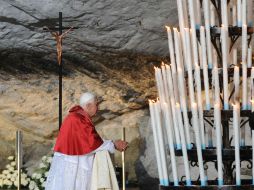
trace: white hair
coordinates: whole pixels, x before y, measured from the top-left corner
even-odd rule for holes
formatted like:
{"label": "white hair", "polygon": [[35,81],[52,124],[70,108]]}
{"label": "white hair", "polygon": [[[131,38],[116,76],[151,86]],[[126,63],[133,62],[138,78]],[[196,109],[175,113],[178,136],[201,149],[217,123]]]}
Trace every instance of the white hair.
{"label": "white hair", "polygon": [[80,106],[82,107],[88,104],[89,103],[91,103],[95,101],[96,97],[95,95],[89,92],[85,92],[87,93],[83,93],[80,98]]}

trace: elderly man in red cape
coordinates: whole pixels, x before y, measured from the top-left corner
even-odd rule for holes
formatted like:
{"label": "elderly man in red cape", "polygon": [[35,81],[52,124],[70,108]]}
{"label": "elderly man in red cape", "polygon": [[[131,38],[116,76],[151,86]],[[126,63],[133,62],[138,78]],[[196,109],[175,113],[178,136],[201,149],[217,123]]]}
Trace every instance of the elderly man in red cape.
{"label": "elderly man in red cape", "polygon": [[45,190],[90,190],[90,184],[94,154],[98,151],[107,150],[113,154],[116,148],[119,151],[124,151],[127,147],[127,142],[119,140],[114,141],[110,140],[103,140],[96,131],[91,119],[96,113],[98,109],[96,97],[91,93],[86,92],[80,97],[80,105],[70,109],[69,113],[64,120],[61,127],[54,149],[54,155],[49,173],[47,178]]}

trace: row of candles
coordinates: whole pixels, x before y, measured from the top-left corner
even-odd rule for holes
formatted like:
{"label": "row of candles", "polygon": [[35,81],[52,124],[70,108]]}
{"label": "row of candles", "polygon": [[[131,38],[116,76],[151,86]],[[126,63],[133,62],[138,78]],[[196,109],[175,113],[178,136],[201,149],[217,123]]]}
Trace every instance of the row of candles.
{"label": "row of candles", "polygon": [[[191,149],[190,134],[189,130],[190,128],[187,116],[187,107],[181,109],[180,104],[186,106],[186,102],[182,101],[184,99],[181,93],[186,93],[181,91],[178,97],[174,95],[175,89],[184,90],[185,88],[174,86],[172,70],[170,66],[163,64],[160,69],[155,67],[155,74],[159,93],[160,101],[149,101],[152,122],[155,146],[157,149],[156,151],[158,166],[162,171],[159,168],[159,174],[161,181],[161,185],[169,185],[166,163],[166,159],[165,144],[168,144],[170,152],[172,169],[174,181],[174,185],[178,185],[177,169],[174,149],[181,149],[183,154],[186,178],[186,185],[191,185],[190,171],[188,161],[187,149]],[[204,119],[198,115],[198,105],[194,100],[191,104],[191,110],[193,118],[192,121],[192,125],[194,129],[195,137],[195,143],[196,143],[200,175],[201,181],[201,185],[206,185],[206,178],[203,165],[202,149],[206,149],[204,130],[204,124],[200,121]],[[217,96],[213,96],[215,101],[214,108],[214,124],[216,131],[216,143],[218,167],[218,184],[223,186],[222,156],[221,111],[221,105]],[[236,173],[236,184],[241,185],[240,174],[240,153],[239,149],[240,145],[240,104],[237,100],[233,107],[233,122],[235,151]],[[215,66],[213,74],[216,81],[215,86],[218,82],[218,68]],[[219,94],[219,86],[215,87],[215,92]],[[163,134],[167,134],[167,138],[163,140]],[[163,130],[163,123],[165,123],[165,127]],[[183,81],[184,79],[178,82]]]}
{"label": "row of candles", "polygon": [[[210,127],[205,133],[203,114],[203,110],[210,110],[213,104],[217,156],[218,180],[218,185],[223,185],[222,139],[221,128],[221,109],[229,110],[232,103],[235,153],[236,175],[236,184],[241,185],[240,168],[240,145],[244,145],[244,136],[239,134],[244,132],[244,127],[240,130],[240,110],[250,109],[254,111],[254,91],[253,83],[254,75],[254,67],[252,67],[252,49],[247,43],[247,28],[252,25],[252,1],[242,0],[233,0],[228,3],[227,0],[221,0],[221,20],[222,24],[220,28],[221,33],[222,61],[222,68],[218,68],[216,51],[212,46],[211,40],[210,27],[218,24],[218,20],[216,20],[215,8],[210,0],[203,0],[202,6],[204,10],[204,26],[201,26],[202,21],[201,16],[201,6],[199,0],[177,0],[179,24],[180,32],[175,28],[166,27],[168,36],[168,44],[170,56],[170,66],[163,63],[160,68],[155,68],[155,75],[159,98],[157,101],[149,101],[153,132],[159,176],[161,185],[169,186],[169,177],[168,173],[165,146],[169,146],[172,172],[174,185],[179,186],[177,167],[174,149],[182,150],[186,180],[186,186],[192,185],[187,150],[192,148],[191,144],[190,125],[188,118],[188,111],[192,112],[192,124],[194,131],[196,148],[197,152],[201,185],[203,186],[207,185],[207,176],[205,176],[202,149],[206,149],[208,141],[208,146],[212,146],[212,132]],[[240,69],[237,63],[237,47],[233,47],[231,53],[229,49],[229,39],[228,26],[230,25],[242,27],[242,56],[241,60],[242,76],[240,78]],[[234,69],[233,85],[230,85],[228,79],[228,69],[231,65],[228,63],[233,63]],[[233,86],[234,92],[234,98],[229,103],[230,87]],[[222,73],[223,79],[223,85],[221,90],[219,83],[219,74]],[[209,86],[209,69],[212,70],[212,86]],[[205,103],[203,101],[201,75],[203,79]],[[200,31],[200,43],[198,43],[196,29]],[[247,69],[251,67],[251,77],[247,76]],[[221,96],[220,91],[223,91],[223,105],[221,105]],[[240,108],[240,99],[242,99],[242,108]],[[185,72],[188,76],[185,82]],[[209,136],[206,142],[206,132]],[[240,79],[242,79],[242,85],[240,86]],[[254,147],[254,139],[252,143]]]}
{"label": "row of candles", "polygon": [[[211,0],[203,0],[202,5],[199,0],[177,0],[178,11],[179,23],[180,27],[189,27],[187,11],[189,5],[190,18],[195,15],[193,22],[195,23],[194,27],[199,28],[203,24],[210,27],[211,26],[220,25],[217,13],[218,13],[216,9],[218,8],[218,2],[216,2],[216,8]],[[253,24],[253,1],[249,0],[220,0],[221,21],[223,25],[228,26],[228,25],[241,27],[243,25],[247,25],[252,28]],[[202,7],[203,9],[203,16],[202,13]],[[192,23],[189,24],[192,25]]]}

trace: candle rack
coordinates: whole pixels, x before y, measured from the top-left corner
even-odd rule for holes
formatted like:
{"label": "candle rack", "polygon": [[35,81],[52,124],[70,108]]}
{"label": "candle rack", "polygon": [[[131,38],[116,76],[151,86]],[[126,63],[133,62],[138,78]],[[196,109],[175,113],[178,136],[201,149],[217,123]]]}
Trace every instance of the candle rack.
{"label": "candle rack", "polygon": [[[235,180],[233,175],[235,168],[234,162],[235,160],[235,148],[231,144],[232,139],[229,134],[229,124],[232,123],[233,114],[233,110],[221,110],[221,122],[223,131],[222,135],[222,141],[223,145],[222,148],[223,170],[223,177],[225,185],[219,186],[217,180],[207,180],[207,186],[201,186],[199,177],[196,181],[192,181],[193,186],[185,186],[186,182],[184,180],[185,176],[182,177],[179,183],[179,186],[175,186],[174,187],[172,183],[169,187],[164,186],[160,186],[160,190],[197,190],[201,189],[210,190],[215,190],[219,189],[224,190],[237,190],[241,189],[248,190],[254,190],[253,180],[241,180],[242,185],[240,186],[235,185]],[[220,71],[222,66],[222,51],[221,47],[220,36],[221,32],[220,27],[215,26],[210,28],[211,37],[211,41],[213,46],[216,50],[219,60],[218,65]],[[208,147],[202,151],[204,164],[206,171],[208,168],[206,163],[210,162],[214,163],[216,170],[217,168],[217,156],[216,147]],[[248,162],[247,168],[251,170],[253,166],[252,161],[252,147],[248,146],[240,146],[240,161],[241,163],[245,161]],[[238,27],[228,26],[228,34],[231,40],[229,49],[230,51],[237,40],[242,34],[242,28]],[[197,150],[194,144],[191,150],[187,150],[188,158],[190,162],[190,166],[194,167],[198,167],[198,163]],[[249,121],[251,117],[254,117],[254,113],[249,110],[241,110],[240,113],[241,118],[245,118],[240,121],[240,127],[245,126]],[[214,114],[214,110],[204,110],[203,115],[205,121],[209,124],[204,127],[214,127],[213,120]],[[250,44],[254,31],[253,27],[247,27],[248,40],[248,44]],[[223,73],[219,71],[219,81],[221,94],[222,94],[223,84]],[[228,68],[228,81],[232,82],[234,68]],[[209,83],[212,84],[212,69],[208,69]],[[175,156],[182,156],[182,150],[175,150]],[[251,72],[251,68],[247,68],[247,76],[250,76]],[[198,28],[196,31],[198,40],[200,37],[200,33]],[[234,92],[234,87],[231,93],[230,92],[229,100],[231,99]],[[192,116],[191,112],[188,112],[189,120],[191,120]],[[222,104],[223,102],[223,97],[220,97]],[[186,79],[188,75],[186,71],[185,77]],[[210,1],[214,4],[216,1]],[[240,76],[241,74],[241,67],[240,69]],[[215,9],[218,11],[221,9]],[[251,129],[253,127],[250,125]]]}

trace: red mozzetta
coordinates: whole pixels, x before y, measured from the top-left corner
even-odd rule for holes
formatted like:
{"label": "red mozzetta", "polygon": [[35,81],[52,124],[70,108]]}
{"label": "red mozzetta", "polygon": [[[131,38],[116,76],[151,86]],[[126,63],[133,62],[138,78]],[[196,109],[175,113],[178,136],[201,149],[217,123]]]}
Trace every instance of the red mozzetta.
{"label": "red mozzetta", "polygon": [[69,113],[66,117],[63,122],[59,133],[57,139],[54,149],[55,152],[58,152],[69,155],[83,155],[89,153],[94,150],[98,148],[103,142],[103,141],[96,131],[94,126],[89,115],[85,112],[83,108],[79,106],[74,106],[74,107],[70,109]]}

